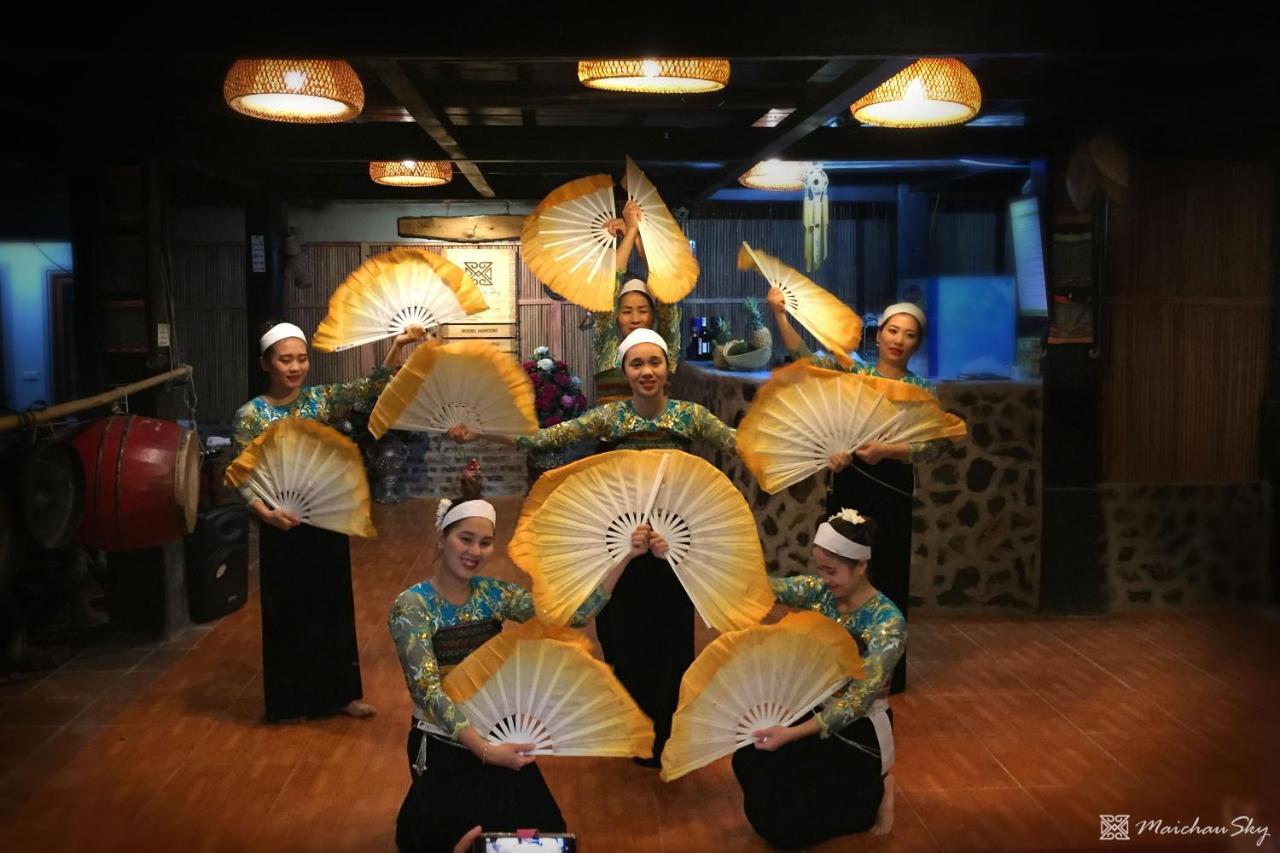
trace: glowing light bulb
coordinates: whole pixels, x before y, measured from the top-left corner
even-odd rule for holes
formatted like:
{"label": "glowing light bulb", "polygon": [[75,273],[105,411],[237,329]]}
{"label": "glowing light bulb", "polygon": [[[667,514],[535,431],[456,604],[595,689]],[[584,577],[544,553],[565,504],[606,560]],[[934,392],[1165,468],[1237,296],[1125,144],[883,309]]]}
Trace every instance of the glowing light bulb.
{"label": "glowing light bulb", "polygon": [[284,77],[285,87],[292,91],[298,91],[304,88],[306,84],[306,74],[298,70],[286,71]]}
{"label": "glowing light bulb", "polygon": [[645,59],[642,63],[642,72],[646,78],[655,78],[661,75],[661,65],[655,59]]}

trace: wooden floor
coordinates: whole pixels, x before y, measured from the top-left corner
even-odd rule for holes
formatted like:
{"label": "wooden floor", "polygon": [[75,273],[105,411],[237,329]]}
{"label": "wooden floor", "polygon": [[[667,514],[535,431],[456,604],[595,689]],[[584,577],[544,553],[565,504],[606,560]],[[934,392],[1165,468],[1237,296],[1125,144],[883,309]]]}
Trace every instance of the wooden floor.
{"label": "wooden floor", "polygon": [[[909,691],[894,700],[898,750],[897,826],[889,838],[846,837],[821,846],[825,850],[1030,850],[1128,846],[1100,839],[1100,815],[1131,815],[1131,841],[1256,850],[1258,837],[1136,835],[1138,820],[1162,820],[1165,826],[1226,825],[1238,816],[1270,829],[1263,849],[1276,849],[1280,823],[1280,710],[1280,623],[1257,611],[1177,611],[1075,620],[924,615],[911,621]],[[113,643],[93,647],[45,678],[0,685],[0,851],[83,851],[393,850],[393,820],[409,781],[403,745],[411,707],[384,618],[394,595],[430,572],[432,501],[377,508],[378,540],[352,542],[365,696],[380,709],[373,720],[333,719],[286,725],[263,724],[257,598],[238,613],[164,644]],[[740,796],[726,760],[667,785],[655,773],[622,760],[541,759],[543,768],[582,850],[748,851],[766,849],[742,817]],[[501,544],[509,537],[518,501],[499,500]],[[502,554],[490,564],[491,574],[515,579],[519,575]]]}

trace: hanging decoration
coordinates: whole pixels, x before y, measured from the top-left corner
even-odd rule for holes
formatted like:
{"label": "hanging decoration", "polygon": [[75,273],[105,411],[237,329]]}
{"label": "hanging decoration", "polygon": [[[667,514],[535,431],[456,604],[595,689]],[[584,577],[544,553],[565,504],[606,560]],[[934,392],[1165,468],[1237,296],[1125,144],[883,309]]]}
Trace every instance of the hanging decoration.
{"label": "hanging decoration", "polygon": [[828,196],[829,180],[827,174],[820,164],[812,164],[804,171],[804,186],[803,219],[806,272],[812,272],[821,266],[828,253]]}

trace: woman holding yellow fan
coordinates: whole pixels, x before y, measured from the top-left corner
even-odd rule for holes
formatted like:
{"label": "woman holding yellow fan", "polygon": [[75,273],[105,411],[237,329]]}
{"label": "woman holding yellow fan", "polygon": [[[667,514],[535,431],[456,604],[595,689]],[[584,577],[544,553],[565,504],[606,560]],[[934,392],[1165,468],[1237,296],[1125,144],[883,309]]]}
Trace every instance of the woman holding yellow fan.
{"label": "woman holding yellow fan", "polygon": [[[564,819],[531,754],[534,743],[491,743],[483,729],[478,731],[442,687],[443,676],[501,631],[504,619],[525,622],[536,615],[531,593],[517,585],[480,574],[494,547],[496,510],[481,497],[471,464],[463,478],[463,497],[441,500],[436,515],[438,569],[432,577],[400,593],[387,619],[415,708],[407,746],[412,782],[397,818],[396,841],[401,852],[447,850],[464,831],[478,823],[490,832],[534,828],[547,832],[564,832]],[[638,556],[666,544],[642,527],[632,532],[630,550],[575,613],[569,623],[579,627],[602,609],[625,566]]]}
{"label": "woman holding yellow fan", "polygon": [[847,508],[823,523],[815,534],[813,556],[818,574],[771,580],[778,601],[788,606],[817,612],[835,621],[853,637],[862,656],[862,672],[824,702],[820,711],[789,727],[775,726],[752,732],[756,745],[735,751],[731,764],[744,793],[744,810],[754,829],[777,847],[807,847],[836,836],[869,830],[878,834],[888,833],[893,823],[893,734],[887,699],[891,675],[906,646],[906,623],[891,599],[872,585],[868,571],[876,523]]}
{"label": "woman holding yellow fan", "polygon": [[[263,646],[265,715],[271,721],[343,712],[358,717],[372,716],[375,708],[363,702],[356,637],[348,539],[344,533],[312,525],[284,506],[267,504],[258,492],[241,485],[241,494],[260,523],[259,556]],[[320,422],[362,400],[375,399],[386,385],[404,345],[424,339],[424,329],[414,326],[397,336],[383,364],[355,382],[303,387],[310,365],[306,335],[292,323],[274,323],[265,328],[259,340],[261,368],[268,378],[268,391],[240,407],[232,421],[236,450],[242,453],[274,423],[293,418]],[[334,430],[330,440],[340,443],[347,440]],[[360,465],[358,456],[348,464]]]}
{"label": "woman holding yellow fan", "polygon": [[628,201],[623,207],[623,216],[606,224],[605,229],[620,240],[616,251],[616,269],[619,288],[614,310],[588,314],[592,336],[596,404],[624,400],[630,395],[630,388],[617,362],[617,347],[619,342],[636,329],[644,328],[657,331],[668,345],[668,373],[674,373],[677,365],[680,343],[680,310],[678,305],[660,302],[655,299],[642,279],[628,274],[630,255],[634,249],[644,259],[644,251],[639,234],[643,211],[635,201]]}
{"label": "woman holding yellow fan", "polygon": [[[693,658],[694,606],[668,563],[653,553],[639,557],[619,583],[617,594],[597,619],[597,630],[604,656],[641,708],[655,723],[654,757],[643,762],[656,767],[670,731],[671,718],[678,703],[680,679]],[[582,416],[513,440],[517,449],[551,451],[585,439],[598,439],[606,449],[688,449],[694,441],[706,442],[724,453],[736,453],[735,432],[701,405],[667,398],[665,388],[669,358],[664,338],[651,329],[637,329],[619,345],[619,362],[632,392],[628,399],[595,407]],[[464,426],[450,430],[449,437],[467,442],[476,436]]]}
{"label": "woman holding yellow fan", "polygon": [[[909,607],[913,493],[915,484],[914,463],[936,460],[951,440],[943,438],[911,443],[870,442],[852,450],[831,455],[831,477],[825,506],[829,515],[846,506],[860,506],[878,520],[880,530],[877,569],[883,590],[905,616]],[[898,303],[885,308],[876,333],[880,357],[876,363],[844,366],[834,358],[813,355],[787,319],[784,293],[776,286],[769,290],[767,301],[775,317],[784,345],[795,359],[808,359],[818,367],[887,379],[915,386],[936,397],[934,385],[909,370],[908,363],[920,345],[925,326],[925,314],[912,303]],[[892,692],[897,693],[905,689],[905,656],[894,671]]]}

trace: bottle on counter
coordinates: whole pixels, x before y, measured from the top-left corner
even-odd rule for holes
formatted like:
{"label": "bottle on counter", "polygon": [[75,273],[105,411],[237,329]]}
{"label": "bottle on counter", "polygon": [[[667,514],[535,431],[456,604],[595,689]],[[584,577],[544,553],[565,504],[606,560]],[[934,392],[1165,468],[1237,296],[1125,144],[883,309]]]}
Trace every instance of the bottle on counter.
{"label": "bottle on counter", "polygon": [[686,359],[695,361],[710,360],[712,356],[713,340],[713,334],[710,328],[706,317],[692,317],[691,322],[691,331],[689,344],[686,348]]}

